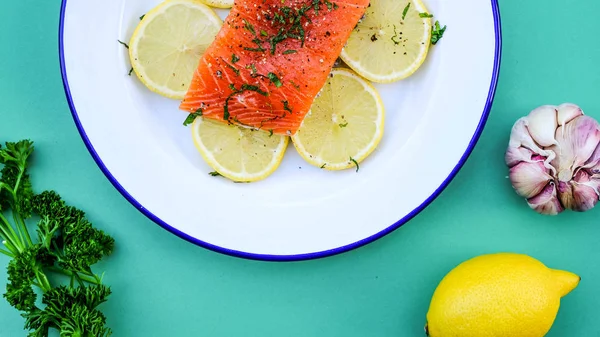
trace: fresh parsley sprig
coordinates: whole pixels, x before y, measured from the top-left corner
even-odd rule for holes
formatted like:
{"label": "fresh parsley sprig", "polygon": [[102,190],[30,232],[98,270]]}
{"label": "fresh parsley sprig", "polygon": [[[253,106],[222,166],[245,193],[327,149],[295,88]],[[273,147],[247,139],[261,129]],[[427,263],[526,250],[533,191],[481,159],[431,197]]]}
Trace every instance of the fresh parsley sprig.
{"label": "fresh parsley sprig", "polygon": [[[47,337],[50,329],[58,330],[61,336],[108,337],[112,332],[106,325],[106,317],[97,307],[107,299],[111,292],[109,287],[102,284],[102,277],[92,271],[92,266],[113,251],[114,239],[103,232],[93,227],[82,211],[72,206],[67,205],[55,191],[45,191],[39,194],[34,193],[28,172],[29,159],[34,150],[33,143],[27,139],[15,143],[7,141],[5,149],[0,147],[0,165],[3,165],[0,175],[0,236],[5,249],[0,248],[1,253],[11,258],[8,267],[8,283],[3,296],[10,305],[21,312],[25,320],[25,328],[30,331],[28,337]],[[50,282],[49,273],[62,274],[70,279],[69,285],[56,285]],[[34,215],[39,218],[34,232],[29,231],[30,223]],[[41,307],[37,303],[37,297],[34,287],[42,292]]]}

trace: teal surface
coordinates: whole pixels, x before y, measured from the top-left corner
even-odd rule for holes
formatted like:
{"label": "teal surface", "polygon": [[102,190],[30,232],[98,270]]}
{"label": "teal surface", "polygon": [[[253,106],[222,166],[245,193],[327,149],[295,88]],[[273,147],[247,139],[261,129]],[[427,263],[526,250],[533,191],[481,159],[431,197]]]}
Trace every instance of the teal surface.
{"label": "teal surface", "polygon": [[[530,254],[552,267],[574,271],[583,277],[580,286],[565,298],[549,336],[599,336],[600,270],[600,207],[586,213],[564,213],[557,217],[545,217],[535,214],[511,189],[503,159],[511,126],[515,120],[538,105],[571,102],[581,105],[587,114],[600,118],[600,69],[598,65],[600,46],[594,39],[600,2],[593,0],[501,1],[504,47],[500,81],[492,112],[482,137],[470,159],[444,193],[423,212],[405,226],[382,239],[349,253],[320,260],[292,263],[274,263],[249,261],[218,254],[190,244],[168,233],[139,213],[115,190],[98,168],[87,151],[75,127],[63,93],[57,51],[59,0],[3,1],[0,14],[0,142],[32,138],[37,148],[32,174],[36,189],[56,189],[70,202],[86,210],[91,220],[116,238],[117,246],[114,255],[97,266],[96,270],[106,270],[105,282],[113,288],[113,295],[102,307],[115,336],[144,337],[164,336],[259,337],[277,336],[296,337],[329,336],[423,336],[423,327],[430,298],[438,282],[453,267],[464,260],[483,253],[510,251]],[[20,315],[0,298],[0,337],[26,336]],[[4,284],[7,259],[0,256],[0,282]]]}

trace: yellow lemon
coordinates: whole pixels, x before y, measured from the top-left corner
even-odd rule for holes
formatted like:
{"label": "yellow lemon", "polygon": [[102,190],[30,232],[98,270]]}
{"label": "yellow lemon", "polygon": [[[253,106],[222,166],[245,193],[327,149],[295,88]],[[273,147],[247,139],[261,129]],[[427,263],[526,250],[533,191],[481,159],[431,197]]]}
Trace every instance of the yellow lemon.
{"label": "yellow lemon", "polygon": [[233,7],[234,1],[235,0],[202,0],[205,4],[210,6],[212,7],[221,8],[226,9],[224,8],[229,8]]}
{"label": "yellow lemon", "polygon": [[328,170],[340,170],[356,167],[373,152],[383,138],[385,109],[382,100],[375,88],[368,82],[349,70],[341,68],[332,70],[330,77],[314,101],[310,111],[304,119],[299,129],[292,138],[293,144],[300,155],[310,164]]}
{"label": "yellow lemon", "polygon": [[267,132],[228,124],[220,121],[199,117],[194,120],[191,128],[193,141],[197,149],[205,161],[217,172],[223,176],[237,182],[254,182],[264,179],[273,173],[279,166],[284,156],[289,140],[288,136],[271,135]]}
{"label": "yellow lemon", "polygon": [[145,15],[136,28],[130,40],[129,47],[130,61],[138,78],[148,89],[166,97],[176,99],[182,99],[187,91],[199,61],[206,50],[215,38],[222,25],[222,21],[212,9],[198,0],[167,0],[155,7]]}
{"label": "yellow lemon", "polygon": [[373,82],[386,83],[393,82],[407,78],[419,69],[427,57],[430,45],[432,28],[432,22],[427,9],[421,0],[380,0],[371,2],[363,18],[356,26],[348,40],[340,56],[345,63],[360,75]]}
{"label": "yellow lemon", "polygon": [[560,306],[560,299],[577,287],[581,278],[573,273],[549,268],[539,261],[527,255],[511,253],[498,253],[479,256],[464,262],[447,274],[440,283],[434,293],[427,316],[426,332],[431,337],[542,337],[550,330]]}

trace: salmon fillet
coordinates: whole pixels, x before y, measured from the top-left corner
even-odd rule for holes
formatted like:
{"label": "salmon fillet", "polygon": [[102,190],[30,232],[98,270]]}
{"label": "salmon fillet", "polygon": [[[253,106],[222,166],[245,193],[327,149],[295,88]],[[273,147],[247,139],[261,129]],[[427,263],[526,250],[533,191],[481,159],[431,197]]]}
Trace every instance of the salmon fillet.
{"label": "salmon fillet", "polygon": [[343,1],[325,0],[236,0],[215,40],[204,53],[195,72],[187,93],[180,105],[180,109],[193,113],[201,112],[204,117],[248,127],[256,128],[282,135],[291,135],[296,133],[315,98],[325,83],[335,62],[352,31],[366,10],[370,0],[347,0]]}

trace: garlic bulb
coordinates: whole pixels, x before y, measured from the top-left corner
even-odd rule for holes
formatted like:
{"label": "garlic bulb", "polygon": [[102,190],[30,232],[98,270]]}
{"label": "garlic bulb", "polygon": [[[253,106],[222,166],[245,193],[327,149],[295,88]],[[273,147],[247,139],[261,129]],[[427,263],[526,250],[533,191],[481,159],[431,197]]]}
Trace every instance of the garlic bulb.
{"label": "garlic bulb", "polygon": [[600,126],[596,120],[585,115],[577,105],[566,103],[559,106],[546,105],[536,108],[526,116],[517,120],[512,129],[508,148],[505,155],[506,164],[510,169],[509,178],[517,194],[525,198],[531,208],[542,214],[555,215],[566,209],[583,212],[593,208],[599,200],[600,190]]}

